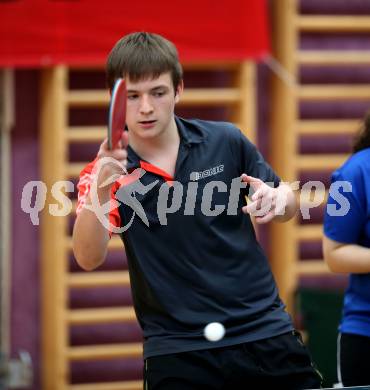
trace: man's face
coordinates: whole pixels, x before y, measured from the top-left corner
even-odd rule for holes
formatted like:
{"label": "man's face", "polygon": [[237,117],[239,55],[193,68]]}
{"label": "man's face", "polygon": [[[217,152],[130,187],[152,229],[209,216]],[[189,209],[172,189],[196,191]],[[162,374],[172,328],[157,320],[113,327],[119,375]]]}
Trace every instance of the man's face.
{"label": "man's face", "polygon": [[144,139],[155,138],[166,132],[170,125],[174,115],[174,110],[175,104],[179,101],[179,97],[182,91],[182,83],[175,93],[170,72],[167,72],[154,79],[150,78],[136,82],[132,82],[128,76],[126,79],[126,83],[128,95],[127,102],[126,123],[131,134],[138,138]]}

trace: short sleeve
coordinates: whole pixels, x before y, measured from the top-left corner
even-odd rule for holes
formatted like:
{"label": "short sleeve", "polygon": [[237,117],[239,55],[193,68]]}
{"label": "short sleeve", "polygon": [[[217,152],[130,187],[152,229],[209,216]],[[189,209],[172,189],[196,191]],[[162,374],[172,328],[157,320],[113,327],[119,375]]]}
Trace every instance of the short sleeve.
{"label": "short sleeve", "polygon": [[[81,172],[79,177],[79,181],[77,185],[78,193],[78,198],[76,212],[77,216],[82,210],[86,204],[87,199],[90,192],[92,183],[94,179],[95,171],[95,167],[98,160],[97,158],[88,164]],[[109,221],[112,226],[117,227],[121,227],[121,220],[118,208],[113,206],[109,216]],[[111,197],[112,202],[115,202],[115,193],[117,189],[118,184],[116,183],[112,186]]]}
{"label": "short sleeve", "polygon": [[324,234],[329,238],[335,241],[345,243],[360,243],[367,217],[366,208],[366,201],[364,201],[364,186],[362,182],[363,179],[360,170],[354,171],[347,169],[343,172],[339,170],[333,173],[332,178],[332,183],[330,189],[324,217]]}
{"label": "short sleeve", "polygon": [[250,176],[258,178],[266,183],[272,183],[274,187],[278,187],[280,183],[281,179],[274,171],[271,167],[265,160],[262,155],[257,149],[256,146],[245,137],[239,129],[239,143],[242,172]]}

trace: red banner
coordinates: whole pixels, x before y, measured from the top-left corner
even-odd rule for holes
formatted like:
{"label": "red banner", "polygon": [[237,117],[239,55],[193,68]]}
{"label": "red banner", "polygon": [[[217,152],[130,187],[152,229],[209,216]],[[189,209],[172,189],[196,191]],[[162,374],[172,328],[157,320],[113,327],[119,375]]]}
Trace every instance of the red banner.
{"label": "red banner", "polygon": [[0,2],[0,66],[45,66],[57,64],[84,65],[104,64],[108,53],[116,41],[124,35],[134,31],[151,31],[165,36],[177,45],[181,61],[202,60],[239,60],[247,58],[259,59],[269,51],[266,0],[187,0],[183,1],[171,0],[142,0],[132,1],[102,0],[98,1],[80,0],[9,0]]}

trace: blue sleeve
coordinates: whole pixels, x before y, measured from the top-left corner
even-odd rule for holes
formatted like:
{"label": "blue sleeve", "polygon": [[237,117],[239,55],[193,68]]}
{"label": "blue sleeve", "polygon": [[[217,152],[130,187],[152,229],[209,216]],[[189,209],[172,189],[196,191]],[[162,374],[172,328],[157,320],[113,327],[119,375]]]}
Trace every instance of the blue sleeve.
{"label": "blue sleeve", "polygon": [[330,188],[328,200],[325,211],[324,220],[324,232],[327,237],[335,241],[345,243],[359,243],[364,230],[367,216],[366,207],[366,192],[364,186],[362,172],[355,166],[351,167],[351,164],[347,164],[345,169],[334,172],[332,176],[332,184]]}

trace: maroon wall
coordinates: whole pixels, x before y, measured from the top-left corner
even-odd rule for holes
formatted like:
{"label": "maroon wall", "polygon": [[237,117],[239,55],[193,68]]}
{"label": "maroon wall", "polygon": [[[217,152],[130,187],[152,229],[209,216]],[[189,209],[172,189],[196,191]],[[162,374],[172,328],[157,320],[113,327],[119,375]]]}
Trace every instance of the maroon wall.
{"label": "maroon wall", "polygon": [[36,374],[32,390],[40,390],[38,373],[40,361],[40,275],[39,228],[32,225],[28,214],[24,213],[21,208],[21,196],[24,185],[31,180],[39,180],[39,159],[38,122],[39,106],[38,102],[39,84],[39,71],[33,70],[18,70],[15,75],[15,92],[16,97],[15,106],[15,126],[12,132],[11,189],[12,208],[11,237],[12,241],[11,262],[11,347],[11,353],[14,358],[19,350],[26,350],[31,354]]}

